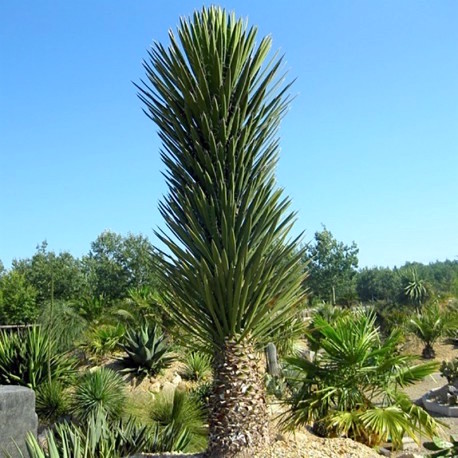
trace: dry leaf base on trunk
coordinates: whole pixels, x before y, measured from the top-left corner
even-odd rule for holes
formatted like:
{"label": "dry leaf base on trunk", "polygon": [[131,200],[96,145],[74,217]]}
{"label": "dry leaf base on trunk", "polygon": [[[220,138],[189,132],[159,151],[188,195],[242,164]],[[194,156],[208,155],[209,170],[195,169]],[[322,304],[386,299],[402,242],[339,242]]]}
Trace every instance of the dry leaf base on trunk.
{"label": "dry leaf base on trunk", "polygon": [[208,456],[212,458],[239,458],[253,456],[253,452],[268,446],[269,440],[269,424],[263,376],[259,368],[259,357],[252,343],[246,341],[238,342],[234,339],[228,339],[217,358],[215,365],[215,373],[213,393],[211,399],[211,410],[209,426],[210,431]]}

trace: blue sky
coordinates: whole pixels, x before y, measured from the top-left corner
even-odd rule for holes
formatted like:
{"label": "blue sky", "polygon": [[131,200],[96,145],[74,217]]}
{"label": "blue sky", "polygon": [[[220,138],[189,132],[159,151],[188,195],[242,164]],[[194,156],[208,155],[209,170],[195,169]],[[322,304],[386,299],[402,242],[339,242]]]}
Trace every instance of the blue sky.
{"label": "blue sky", "polygon": [[[292,198],[294,209],[298,211],[297,232],[305,230],[305,242],[324,224],[340,240],[359,244],[361,266],[392,266],[415,260],[426,262],[458,257],[458,1],[303,1],[273,2],[253,0],[219,3],[258,26],[260,35],[272,34],[275,48],[285,54],[290,77],[297,79],[291,91],[297,95],[282,125],[278,182]],[[145,117],[131,81],[139,81],[143,74],[141,63],[153,39],[167,44],[167,30],[176,26],[179,18],[201,8],[203,2],[135,0],[23,1],[5,0],[0,3],[0,180],[2,188],[0,203],[0,258],[8,268],[12,259],[32,256],[38,243],[46,239],[53,251],[67,250],[80,257],[103,229],[146,234],[156,243],[152,229],[164,226],[156,207],[165,190],[155,126]]]}

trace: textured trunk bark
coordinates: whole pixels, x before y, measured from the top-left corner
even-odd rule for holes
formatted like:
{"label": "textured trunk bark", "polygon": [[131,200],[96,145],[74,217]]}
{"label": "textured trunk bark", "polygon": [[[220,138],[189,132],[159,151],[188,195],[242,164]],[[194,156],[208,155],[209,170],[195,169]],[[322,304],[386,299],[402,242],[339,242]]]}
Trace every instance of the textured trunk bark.
{"label": "textured trunk bark", "polygon": [[253,451],[267,446],[269,441],[268,415],[263,378],[260,368],[258,356],[252,344],[246,341],[238,343],[234,340],[227,340],[222,350],[216,359],[213,392],[211,398],[211,408],[209,430],[209,447],[208,456],[212,458],[239,458],[251,456]]}

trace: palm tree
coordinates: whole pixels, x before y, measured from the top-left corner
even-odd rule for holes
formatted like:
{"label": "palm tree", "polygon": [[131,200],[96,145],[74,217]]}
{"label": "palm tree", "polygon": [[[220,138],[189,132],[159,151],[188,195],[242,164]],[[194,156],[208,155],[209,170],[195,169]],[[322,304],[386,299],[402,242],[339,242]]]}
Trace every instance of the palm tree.
{"label": "palm tree", "polygon": [[416,269],[412,269],[411,273],[411,277],[408,282],[404,289],[405,293],[409,299],[421,309],[422,302],[426,297],[428,293],[428,287],[425,281],[419,278]]}
{"label": "palm tree", "polygon": [[425,344],[421,355],[426,359],[431,359],[435,358],[435,351],[433,347],[437,340],[446,335],[447,331],[452,328],[454,324],[453,321],[449,315],[441,311],[439,305],[435,303],[424,307],[421,312],[416,314],[409,322],[409,326],[412,333],[420,339]]}
{"label": "palm tree", "polygon": [[314,319],[314,332],[309,332],[308,337],[320,347],[315,360],[310,361],[304,357],[288,358],[292,376],[293,394],[287,402],[291,408],[285,415],[285,426],[290,427],[311,423],[316,432],[326,435],[344,435],[372,447],[391,439],[394,447],[399,447],[405,434],[417,440],[420,433],[432,436],[437,433],[438,424],[422,408],[412,403],[401,390],[439,369],[437,363],[415,364],[415,358],[399,354],[398,349],[402,340],[402,331],[396,330],[383,340],[375,322],[377,316],[361,311],[339,316],[331,321],[317,315]]}
{"label": "palm tree", "polygon": [[296,215],[287,212],[290,202],[276,186],[274,173],[279,150],[277,134],[279,123],[288,106],[287,85],[283,85],[280,71],[282,60],[275,55],[267,60],[272,41],[268,36],[255,45],[257,30],[219,8],[211,7],[180,21],[177,38],[171,31],[168,49],[157,43],[149,52],[149,61],[143,63],[149,80],[137,86],[147,114],[157,125],[163,145],[161,156],[166,168],[165,177],[170,191],[160,205],[160,211],[170,232],[159,231],[157,235],[169,250],[163,254],[162,279],[167,289],[164,300],[170,315],[201,344],[213,353],[215,373],[209,427],[209,456],[237,457],[268,443],[268,419],[262,375],[259,370],[258,349],[269,342],[276,329],[297,312],[298,304],[303,300],[301,259],[304,254],[298,247],[298,239],[290,240],[289,233]]}

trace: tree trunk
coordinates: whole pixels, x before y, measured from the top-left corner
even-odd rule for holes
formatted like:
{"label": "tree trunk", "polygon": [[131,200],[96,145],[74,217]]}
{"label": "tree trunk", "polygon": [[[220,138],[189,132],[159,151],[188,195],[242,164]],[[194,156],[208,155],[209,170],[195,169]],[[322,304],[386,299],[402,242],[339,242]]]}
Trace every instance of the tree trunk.
{"label": "tree trunk", "polygon": [[424,359],[434,359],[436,354],[431,344],[427,343],[424,348],[422,352],[422,355]]}
{"label": "tree trunk", "polygon": [[263,378],[260,368],[259,359],[252,343],[244,341],[238,343],[233,339],[228,339],[215,361],[215,369],[213,391],[211,398],[211,410],[209,424],[209,447],[208,456],[212,458],[239,458],[252,456],[253,450],[261,449],[269,444],[268,415]]}

